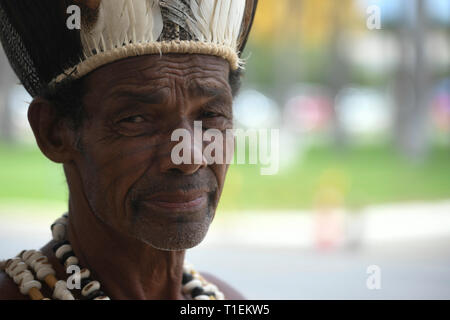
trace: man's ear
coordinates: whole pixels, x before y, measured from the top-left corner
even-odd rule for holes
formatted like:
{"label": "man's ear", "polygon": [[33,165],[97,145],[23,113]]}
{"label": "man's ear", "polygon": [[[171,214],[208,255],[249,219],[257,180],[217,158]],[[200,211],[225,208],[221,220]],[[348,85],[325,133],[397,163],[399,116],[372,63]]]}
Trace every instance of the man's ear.
{"label": "man's ear", "polygon": [[48,100],[38,97],[33,100],[28,109],[28,119],[40,150],[51,160],[57,163],[65,163],[69,162],[73,159],[74,145],[73,141],[74,135],[71,129],[61,121],[61,119],[57,116],[54,105]]}

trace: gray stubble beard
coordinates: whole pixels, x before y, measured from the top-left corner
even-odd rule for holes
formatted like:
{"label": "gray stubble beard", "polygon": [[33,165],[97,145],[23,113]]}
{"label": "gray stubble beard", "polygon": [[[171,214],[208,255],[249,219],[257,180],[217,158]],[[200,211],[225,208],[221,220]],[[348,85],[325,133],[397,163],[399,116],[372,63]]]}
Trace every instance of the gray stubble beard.
{"label": "gray stubble beard", "polygon": [[151,232],[152,226],[154,223],[149,216],[144,216],[140,214],[135,215],[132,224],[132,236],[158,250],[167,251],[178,251],[190,249],[200,244],[206,236],[214,217],[215,209],[210,200],[203,220],[199,222],[184,222],[180,220],[176,222],[176,229],[168,231],[167,237],[158,240],[153,238]]}

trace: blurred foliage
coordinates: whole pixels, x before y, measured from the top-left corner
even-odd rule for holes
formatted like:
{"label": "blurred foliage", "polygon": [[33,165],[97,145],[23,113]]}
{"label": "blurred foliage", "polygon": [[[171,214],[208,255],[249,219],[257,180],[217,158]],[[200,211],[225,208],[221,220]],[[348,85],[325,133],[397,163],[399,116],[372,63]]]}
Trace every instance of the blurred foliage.
{"label": "blurred foliage", "polygon": [[[248,62],[245,83],[267,92],[275,91],[274,96],[280,94],[279,84],[282,76],[292,83],[298,82],[327,83],[332,62],[329,55],[336,54],[335,49],[330,48],[334,40],[339,41],[356,37],[360,37],[367,33],[365,12],[358,7],[357,0],[287,0],[283,1],[271,0],[260,1],[248,47],[243,57],[248,58]],[[366,71],[349,65],[352,82],[364,85],[379,85],[385,82],[391,75],[385,75],[381,78]]]}
{"label": "blurred foliage", "polygon": [[314,0],[285,0],[281,1],[273,0],[260,1],[252,32],[252,41],[259,43],[264,43],[267,47],[274,46],[280,43],[288,42],[291,47],[301,46],[304,47],[315,47],[320,46],[326,43],[334,33],[336,22],[345,29],[352,30],[360,30],[365,27],[365,22],[361,20],[362,16],[357,9],[357,5],[355,0],[324,0],[320,1]]}
{"label": "blurred foliage", "polygon": [[392,147],[386,146],[375,146],[355,147],[345,151],[341,151],[326,146],[310,148],[295,165],[281,171],[278,175],[270,176],[260,176],[258,167],[236,165],[231,167],[227,180],[221,204],[222,208],[239,210],[246,209],[307,209],[324,206],[359,208],[371,204],[377,204],[395,202],[448,199],[450,195],[450,154],[448,148],[434,148],[426,162],[421,164],[412,164]]}

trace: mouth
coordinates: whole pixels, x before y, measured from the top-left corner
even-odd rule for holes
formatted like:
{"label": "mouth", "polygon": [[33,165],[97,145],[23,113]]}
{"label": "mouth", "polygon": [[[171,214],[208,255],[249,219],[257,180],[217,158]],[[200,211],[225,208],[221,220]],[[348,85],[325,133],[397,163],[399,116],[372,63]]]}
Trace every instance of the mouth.
{"label": "mouth", "polygon": [[182,192],[183,191],[176,192],[158,193],[151,196],[145,199],[143,199],[143,203],[154,211],[158,211],[164,213],[195,213],[207,207],[208,201],[208,194],[204,191],[198,190],[194,191]]}

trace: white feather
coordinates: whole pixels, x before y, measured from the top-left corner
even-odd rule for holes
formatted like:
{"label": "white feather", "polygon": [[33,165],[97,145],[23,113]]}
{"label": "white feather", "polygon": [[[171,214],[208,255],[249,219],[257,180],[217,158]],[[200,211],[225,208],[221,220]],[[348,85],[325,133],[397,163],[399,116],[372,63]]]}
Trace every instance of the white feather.
{"label": "white feather", "polygon": [[227,38],[231,41],[230,45],[234,48],[237,48],[238,44],[239,37],[241,33],[241,31],[245,10],[246,4],[246,0],[230,0],[231,4],[228,23],[228,29],[229,33]]}
{"label": "white feather", "polygon": [[[206,38],[208,30],[207,25],[208,27],[208,25],[203,16],[201,15],[198,0],[191,0],[191,10],[193,14],[193,18],[195,18],[188,21],[187,22],[196,37],[199,41],[206,41]],[[195,31],[192,29],[195,24],[197,27]]]}
{"label": "white feather", "polygon": [[160,36],[162,33],[164,25],[163,22],[161,11],[158,0],[148,0],[149,14],[148,13],[149,18],[151,21],[151,25],[152,27],[148,29],[147,39],[152,42],[157,40]]}
{"label": "white feather", "polygon": [[91,38],[86,35],[85,33],[81,33],[80,36],[83,47],[83,52],[85,57],[89,57],[93,54],[92,51],[90,43],[91,42]]}
{"label": "white feather", "polygon": [[131,42],[136,43],[137,41],[137,25],[138,21],[137,20],[137,16],[138,12],[135,11],[134,3],[140,2],[135,0],[127,0],[126,4],[125,4],[130,23],[130,27],[128,28],[127,37]]}
{"label": "white feather", "polygon": [[133,0],[131,8],[132,8],[134,20],[132,21],[133,29],[133,42],[140,42],[144,41],[145,33],[148,28],[152,26],[147,16],[147,0]]}
{"label": "white feather", "polygon": [[[131,0],[132,4],[130,6],[132,13],[132,22],[135,38],[133,42],[153,41],[157,39],[161,33],[163,27],[160,9],[156,2],[152,0]],[[153,34],[155,29],[158,34]],[[160,17],[159,22],[158,17]]]}
{"label": "white feather", "polygon": [[[92,56],[95,52],[109,51],[117,47],[121,47],[129,43],[147,43],[157,41],[163,30],[164,24],[159,0],[104,0],[100,2],[98,19],[91,30],[82,30],[81,39],[83,44],[84,52],[87,57]],[[236,49],[246,4],[246,0],[190,0],[189,4],[192,14],[192,18],[188,12],[180,12],[181,4],[175,0],[165,0],[165,5],[177,15],[177,19],[185,20],[191,34],[200,41],[210,43],[229,46]]]}
{"label": "white feather", "polygon": [[129,43],[148,42],[152,42],[157,40],[162,32],[163,28],[163,22],[160,8],[157,0],[104,0],[100,2],[98,18],[94,26],[91,30],[82,30],[81,38],[86,56],[92,56],[94,48],[98,52],[111,50]]}
{"label": "white feather", "polygon": [[201,31],[203,38],[201,35],[197,35],[197,38],[202,39],[206,42],[213,42],[213,33],[211,29],[211,25],[213,21],[214,13],[216,2],[215,0],[191,0],[191,9],[195,18],[195,24],[197,25],[197,29]]}
{"label": "white feather", "polygon": [[[104,15],[104,28],[102,33],[106,42],[108,46],[108,50],[111,50],[118,45],[123,38],[123,31],[125,27],[128,29],[128,26],[124,26],[125,22],[124,16],[122,13],[124,6],[125,0],[108,0],[106,1],[101,1],[99,8],[99,12]],[[93,34],[93,38],[97,37],[97,34]],[[97,20],[96,24],[100,23]],[[128,17],[128,13],[126,16]]]}
{"label": "white feather", "polygon": [[199,30],[194,34],[200,41],[209,42],[217,44],[224,44],[236,48],[245,9],[246,0],[191,0],[191,8],[194,18],[189,24],[194,26],[193,30]]}
{"label": "white feather", "polygon": [[92,55],[92,50],[94,49],[98,52],[106,50],[106,48],[102,45],[101,40],[101,36],[103,32],[105,25],[104,16],[101,10],[99,12],[96,23],[90,30],[84,30],[81,33],[81,38],[83,46],[85,49],[85,55],[90,56]]}
{"label": "white feather", "polygon": [[216,3],[213,20],[211,26],[210,24],[211,32],[213,35],[213,42],[219,44],[224,42],[225,31],[229,26],[227,25],[230,5],[231,0],[217,0]]}

